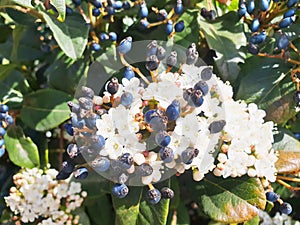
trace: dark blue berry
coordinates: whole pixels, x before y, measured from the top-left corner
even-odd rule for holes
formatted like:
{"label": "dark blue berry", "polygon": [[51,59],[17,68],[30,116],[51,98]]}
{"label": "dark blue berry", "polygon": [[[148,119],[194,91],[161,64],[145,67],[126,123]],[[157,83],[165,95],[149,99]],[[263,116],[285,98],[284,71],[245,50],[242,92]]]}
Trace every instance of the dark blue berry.
{"label": "dark blue berry", "polygon": [[91,137],[92,142],[92,146],[97,149],[101,149],[103,148],[105,144],[105,140],[103,136],[101,135],[95,135]]}
{"label": "dark blue berry", "polygon": [[249,42],[253,43],[254,44],[259,44],[265,41],[266,39],[266,33],[267,32],[263,31],[262,32],[258,34],[253,34],[255,35],[251,36]]}
{"label": "dark blue berry", "polygon": [[130,66],[126,67],[124,74],[124,78],[128,79],[129,80],[133,78],[134,76],[135,78],[135,73],[134,72]]}
{"label": "dark blue berry", "polygon": [[170,136],[166,131],[161,131],[163,132],[158,132],[155,136],[155,140],[157,144],[161,147],[165,147],[168,146],[171,141],[171,137]]}
{"label": "dark blue berry", "polygon": [[294,133],[294,137],[297,139],[300,139],[300,133]]}
{"label": "dark blue berry", "polygon": [[92,99],[94,97],[94,93],[93,89],[90,88],[85,86],[82,86],[81,91],[83,97],[86,97]]}
{"label": "dark blue berry", "polygon": [[226,124],[226,121],[224,120],[217,120],[219,121],[214,121],[210,124],[208,128],[211,134],[217,133],[221,132]]}
{"label": "dark blue berry", "polygon": [[184,21],[182,20],[178,22],[177,22],[174,27],[176,32],[182,32],[184,30],[185,26],[184,25]]}
{"label": "dark blue berry", "polygon": [[158,68],[159,62],[156,55],[152,55],[146,59],[146,61],[145,65],[147,70],[152,71],[156,70]]}
{"label": "dark blue berry", "polygon": [[93,108],[93,103],[91,99],[89,98],[84,97],[80,97],[78,100],[79,102],[79,106],[80,104],[81,109],[90,110]]}
{"label": "dark blue berry", "polygon": [[201,79],[205,81],[210,80],[212,76],[213,72],[213,69],[211,67],[208,67],[204,68],[201,72]]}
{"label": "dark blue berry", "polygon": [[289,203],[285,202],[283,202],[279,207],[279,211],[284,214],[290,214],[292,211],[292,207]]}
{"label": "dark blue berry", "polygon": [[294,8],[289,9],[286,13],[285,11],[284,18],[291,17],[295,15],[296,9]]}
{"label": "dark blue berry", "polygon": [[128,53],[131,49],[132,45],[132,37],[130,36],[126,38],[121,41],[117,49],[118,49],[118,50],[120,54],[124,54]]}
{"label": "dark blue berry", "polygon": [[105,157],[101,157],[99,158],[94,160],[91,164],[94,169],[98,172],[104,172],[108,170],[110,166],[110,160]]}
{"label": "dark blue berry", "polygon": [[180,113],[180,104],[178,100],[173,100],[171,104],[167,107],[166,111],[166,115],[167,115],[169,121],[173,121],[177,119],[179,117]]}
{"label": "dark blue berry", "polygon": [[253,32],[257,32],[260,26],[260,23],[258,18],[255,18],[252,22],[250,26],[250,30]]}
{"label": "dark blue berry", "polygon": [[191,101],[192,102],[189,102],[191,106],[196,107],[200,107],[203,103],[204,100],[202,92],[199,90],[194,90],[190,97]]}
{"label": "dark blue berry", "polygon": [[67,148],[67,152],[70,158],[73,158],[77,156],[79,152],[78,151],[78,146],[75,144],[69,144]]}
{"label": "dark blue berry", "polygon": [[111,6],[107,6],[106,9],[107,15],[110,16],[114,15],[115,13],[115,9]]}
{"label": "dark blue berry", "polygon": [[280,196],[279,195],[275,193],[270,191],[271,192],[267,192],[266,194],[266,198],[268,201],[275,202],[279,199]]}
{"label": "dark blue berry", "polygon": [[149,23],[147,19],[148,18],[145,18],[141,20],[140,23],[143,29],[147,29],[149,25]]}
{"label": "dark blue berry", "polygon": [[5,148],[1,147],[0,150],[0,159],[5,153]]}
{"label": "dark blue berry", "polygon": [[107,84],[106,89],[109,93],[113,95],[116,94],[119,88],[119,84],[117,78],[113,77]]}
{"label": "dark blue berry", "polygon": [[1,104],[0,107],[0,113],[4,113],[8,112],[9,108],[6,104]]}
{"label": "dark blue berry", "polygon": [[167,19],[168,14],[166,10],[164,9],[160,9],[162,10],[159,10],[158,16],[158,20],[161,21],[165,20],[166,19]]}
{"label": "dark blue berry", "polygon": [[100,0],[93,0],[92,3],[94,6],[94,7],[98,8],[102,8],[103,6]]}
{"label": "dark blue berry", "polygon": [[182,13],[183,12],[183,8],[182,1],[181,0],[177,0],[175,5],[174,10],[175,14],[177,14],[177,15]]}
{"label": "dark blue berry", "polygon": [[132,104],[133,100],[133,96],[130,92],[126,92],[122,94],[121,99],[121,104],[125,106],[126,107],[130,106]]}
{"label": "dark blue berry", "polygon": [[149,121],[150,126],[153,131],[158,132],[166,129],[166,126],[167,122],[165,118],[162,118],[157,116],[157,117],[152,118],[150,122]]}
{"label": "dark blue berry", "polygon": [[99,9],[97,8],[93,8],[92,13],[93,16],[98,17],[101,13]]}
{"label": "dark blue berry", "polygon": [[299,0],[288,0],[287,5],[289,8],[293,6],[299,2]]}
{"label": "dark blue berry", "polygon": [[171,189],[167,187],[163,187],[160,192],[161,192],[161,197],[165,199],[170,199],[174,197],[174,191]]}
{"label": "dark blue berry", "polygon": [[123,198],[127,195],[129,191],[128,187],[124,184],[115,184],[112,189],[112,193],[115,197],[119,198]]}
{"label": "dark blue berry", "polygon": [[260,9],[263,11],[267,11],[269,7],[269,2],[271,1],[267,0],[260,0]]}
{"label": "dark blue berry", "polygon": [[78,113],[80,110],[80,106],[77,104],[70,101],[67,103],[71,111],[71,112],[76,113]]}
{"label": "dark blue berry", "polygon": [[289,41],[287,36],[285,34],[281,34],[283,35],[280,35],[279,40],[278,38],[277,43],[276,45],[279,50],[283,49],[285,50],[287,49],[289,45]]}
{"label": "dark blue berry", "polygon": [[154,109],[150,110],[148,110],[144,115],[144,120],[146,123],[150,123],[150,122],[153,118],[158,116],[156,110]]}
{"label": "dark blue berry", "polygon": [[7,114],[4,119],[6,124],[8,125],[8,126],[13,124],[14,122],[14,121],[13,117]]}
{"label": "dark blue berry", "polygon": [[250,42],[247,47],[248,52],[254,55],[257,55],[259,52],[259,47],[257,45]]}
{"label": "dark blue berry", "polygon": [[247,2],[247,11],[250,15],[251,14],[253,13],[255,8],[255,4],[254,0],[250,0],[248,1]]}
{"label": "dark blue berry", "polygon": [[193,159],[198,155],[199,151],[199,150],[189,147],[190,148],[188,148],[181,153],[181,161],[186,164],[191,164]]}
{"label": "dark blue berry", "polygon": [[112,5],[114,9],[119,10],[123,8],[123,2],[121,1],[115,1],[115,3],[114,1]]}
{"label": "dark blue berry", "polygon": [[108,36],[109,34],[109,39],[112,41],[116,41],[117,39],[117,34],[114,32],[109,32]]}
{"label": "dark blue berry", "polygon": [[172,161],[174,157],[174,153],[172,149],[168,147],[163,147],[165,148],[161,148],[159,152],[160,159],[164,162],[167,163],[173,162]]}
{"label": "dark blue berry", "polygon": [[40,46],[41,51],[45,53],[49,53],[51,50],[51,46],[50,45],[46,43],[42,43]]}
{"label": "dark blue berry", "polygon": [[130,9],[131,7],[129,2],[128,1],[124,1],[126,2],[123,2],[123,8],[126,10]]}
{"label": "dark blue berry", "polygon": [[0,113],[0,120],[4,120],[7,114],[5,113]]}
{"label": "dark blue berry", "polygon": [[0,136],[4,137],[3,136],[5,135],[6,131],[3,127],[0,126]]}
{"label": "dark blue berry", "polygon": [[133,156],[129,153],[126,153],[122,154],[119,158],[119,163],[120,161],[122,165],[125,169],[129,169],[132,166],[134,162],[133,160]]}
{"label": "dark blue berry", "polygon": [[177,61],[177,53],[176,51],[172,51],[168,57],[167,56],[166,63],[168,67],[174,67],[176,65]]}
{"label": "dark blue berry", "polygon": [[148,10],[147,6],[145,2],[143,2],[140,4],[139,15],[141,18],[146,18],[148,15]]}
{"label": "dark blue berry", "polygon": [[138,168],[138,172],[141,176],[145,177],[143,176],[148,176],[152,174],[153,173],[153,169],[148,163],[145,163],[141,164]]}
{"label": "dark blue berry", "polygon": [[216,13],[215,10],[209,10],[209,11],[205,8],[201,8],[201,9],[200,13],[202,17],[203,17],[207,20],[213,21],[213,19],[214,21],[216,17]]}
{"label": "dark blue berry", "polygon": [[191,65],[196,63],[198,59],[199,55],[198,51],[197,53],[196,45],[197,44],[193,43],[187,48],[186,53],[186,64]]}
{"label": "dark blue berry", "polygon": [[72,1],[75,6],[76,7],[81,5],[81,0],[72,0]]}
{"label": "dark blue berry", "polygon": [[64,128],[69,135],[72,136],[74,135],[74,132],[72,124],[66,124],[65,123]]}
{"label": "dark blue berry", "polygon": [[109,35],[105,33],[100,33],[99,37],[100,41],[104,41],[109,40]]}
{"label": "dark blue berry", "polygon": [[161,198],[161,194],[158,189],[154,189],[156,188],[152,189],[151,189],[147,191],[146,196],[147,199],[149,203],[153,204],[157,204],[160,200]]}
{"label": "dark blue berry", "polygon": [[79,167],[81,168],[78,168],[73,172],[74,178],[79,179],[85,179],[88,175],[88,169],[84,167]]}
{"label": "dark blue berry", "polygon": [[66,7],[66,15],[69,15],[73,13],[73,9],[67,6]]}
{"label": "dark blue berry", "polygon": [[204,97],[209,91],[209,87],[205,81],[201,81],[197,82],[194,86],[195,91],[196,90],[200,90],[202,93]]}
{"label": "dark blue berry", "polygon": [[149,57],[152,55],[156,55],[157,53],[157,51],[158,45],[156,40],[154,40],[150,42],[146,47],[146,56]]}
{"label": "dark blue berry", "polygon": [[292,18],[293,17],[287,17],[283,19],[282,19],[279,24],[280,29],[281,28],[285,28],[289,26],[294,22]]}
{"label": "dark blue berry", "polygon": [[168,21],[166,25],[166,29],[165,29],[167,34],[170,35],[172,33],[173,29],[173,24],[172,20],[168,20]]}
{"label": "dark blue berry", "polygon": [[95,51],[99,51],[101,48],[100,44],[96,43],[92,43],[91,46],[92,50]]}
{"label": "dark blue berry", "polygon": [[239,17],[242,17],[246,15],[247,11],[246,5],[245,4],[241,4],[238,10],[238,13]]}

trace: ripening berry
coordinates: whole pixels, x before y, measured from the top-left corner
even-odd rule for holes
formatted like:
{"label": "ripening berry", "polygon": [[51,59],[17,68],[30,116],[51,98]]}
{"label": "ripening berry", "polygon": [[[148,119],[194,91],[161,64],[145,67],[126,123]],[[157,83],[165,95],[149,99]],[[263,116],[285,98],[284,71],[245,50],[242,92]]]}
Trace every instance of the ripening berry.
{"label": "ripening berry", "polygon": [[143,18],[145,19],[141,19],[140,23],[143,29],[147,29],[149,25],[149,23],[147,19],[148,18]]}
{"label": "ripening berry", "polygon": [[265,41],[266,39],[266,33],[267,32],[263,31],[262,32],[258,34],[253,34],[255,35],[251,36],[249,42],[253,43],[254,44],[259,44]]}
{"label": "ripening berry", "polygon": [[123,2],[123,9],[127,10],[131,8],[130,3],[128,1],[124,1],[126,2]]}
{"label": "ripening berry", "polygon": [[209,88],[208,84],[204,81],[200,81],[198,82],[194,85],[194,89],[196,90],[200,90],[201,91],[203,96],[204,96],[209,92]]}
{"label": "ripening berry", "polygon": [[151,55],[151,56],[147,58],[145,65],[147,70],[152,71],[156,70],[158,68],[159,62],[156,55]]}
{"label": "ripening berry", "polygon": [[93,0],[92,3],[94,7],[98,8],[102,8],[103,6],[101,2],[101,0]]}
{"label": "ripening berry", "polygon": [[92,15],[96,17],[98,17],[101,13],[99,9],[100,8],[93,8],[92,11]]}
{"label": "ripening berry", "polygon": [[73,158],[77,156],[79,152],[78,151],[78,146],[75,144],[69,144],[67,148],[67,152],[70,158]]}
{"label": "ripening berry", "polygon": [[100,41],[104,41],[109,40],[109,35],[105,33],[100,33],[99,36]]}
{"label": "ripening berry", "polygon": [[296,11],[296,8],[293,8],[289,9],[286,13],[285,11],[284,18],[285,18],[294,16]]}
{"label": "ripening berry", "polygon": [[156,55],[158,60],[160,61],[164,59],[166,56],[166,52],[165,48],[161,47],[163,46],[158,46]]}
{"label": "ripening berry", "polygon": [[97,149],[99,149],[99,150],[103,148],[105,144],[105,140],[103,136],[101,135],[95,135],[91,137],[92,142],[92,146]]}
{"label": "ripening berry", "polygon": [[122,9],[123,5],[123,2],[121,1],[114,1],[112,5],[112,6],[115,10],[119,10]]}
{"label": "ripening berry", "polygon": [[115,197],[119,198],[123,198],[127,195],[129,191],[128,187],[124,184],[115,184],[112,189],[112,193]]}
{"label": "ripening berry", "polygon": [[107,6],[106,9],[107,15],[110,16],[114,15],[115,13],[115,9],[111,6]]}
{"label": "ripening berry", "polygon": [[141,18],[146,18],[148,15],[148,10],[147,6],[145,2],[143,2],[140,4],[139,15]]}
{"label": "ripening berry", "polygon": [[291,25],[294,21],[292,18],[293,17],[287,17],[283,19],[282,19],[279,24],[280,29],[281,28],[285,28]]}
{"label": "ripening berry", "polygon": [[260,0],[260,9],[263,11],[267,11],[269,7],[269,0]]}
{"label": "ripening berry", "polygon": [[238,11],[239,18],[240,17],[242,17],[246,15],[247,11],[246,5],[244,3],[240,5]]}
{"label": "ripening berry", "polygon": [[14,121],[13,117],[7,114],[4,119],[6,124],[7,124],[7,126],[11,125],[15,122]]}
{"label": "ripening berry", "polygon": [[259,47],[257,45],[250,42],[247,47],[248,52],[254,55],[257,55],[259,52]]}
{"label": "ripening berry", "polygon": [[210,80],[212,76],[213,72],[213,69],[211,67],[208,67],[204,68],[201,72],[201,79],[205,81]]}
{"label": "ripening berry", "polygon": [[300,1],[298,0],[288,0],[287,5],[289,8],[295,5]]}
{"label": "ripening berry", "polygon": [[292,211],[292,207],[289,203],[285,202],[283,202],[279,207],[279,211],[284,214],[288,214],[287,215],[291,213]]}
{"label": "ripening berry", "polygon": [[4,113],[8,112],[9,108],[6,104],[1,104],[0,107],[0,113]]}
{"label": "ripening berry", "polygon": [[2,137],[6,134],[6,130],[0,125],[0,136]]}
{"label": "ripening berry", "polygon": [[114,32],[109,32],[108,36],[109,34],[109,40],[114,41],[118,40],[117,39],[117,34]]}
{"label": "ripening berry", "polygon": [[247,11],[250,15],[251,14],[253,13],[255,8],[255,4],[254,0],[250,0],[248,1],[247,2]]}
{"label": "ripening berry", "polygon": [[198,156],[199,151],[196,149],[190,147],[188,148],[181,153],[181,161],[186,164],[191,164],[193,159]]}
{"label": "ripening berry", "polygon": [[129,92],[124,92],[121,96],[121,104],[126,107],[130,106],[132,104],[133,100],[133,95]]}
{"label": "ripening berry", "polygon": [[157,51],[158,45],[156,40],[154,40],[150,42],[146,47],[146,56],[149,57],[152,55],[156,55],[157,53]]}
{"label": "ripening berry", "polygon": [[168,146],[171,141],[171,137],[170,136],[166,131],[161,131],[163,132],[158,132],[155,136],[155,141],[160,147],[164,147]]}
{"label": "ripening berry", "polygon": [[168,57],[167,56],[166,62],[167,66],[172,67],[174,67],[176,65],[177,61],[177,53],[176,51],[172,51]]}
{"label": "ripening berry", "polygon": [[175,14],[177,14],[177,15],[182,13],[183,11],[183,9],[182,0],[177,0],[175,5],[174,10]]}
{"label": "ripening berry", "polygon": [[[174,153],[172,149],[168,147],[164,147],[160,149],[159,154],[160,158],[164,163],[168,163],[172,162],[172,161],[174,157]],[[167,137],[168,137],[167,142],[170,142],[171,138],[168,136],[164,136]]]}
{"label": "ripening berry", "polygon": [[166,111],[166,115],[167,115],[169,121],[173,121],[177,119],[179,117],[180,113],[180,104],[178,100],[173,100],[171,104],[167,107]]}
{"label": "ripening berry", "polygon": [[287,49],[289,45],[289,41],[287,36],[284,34],[282,34],[277,41],[276,45],[279,50],[283,49],[285,50]]}
{"label": "ripening berry", "polygon": [[160,201],[161,197],[161,192],[160,194],[159,190],[154,188],[155,189],[151,189],[147,191],[146,195],[148,202],[150,202],[152,204],[156,204]]}

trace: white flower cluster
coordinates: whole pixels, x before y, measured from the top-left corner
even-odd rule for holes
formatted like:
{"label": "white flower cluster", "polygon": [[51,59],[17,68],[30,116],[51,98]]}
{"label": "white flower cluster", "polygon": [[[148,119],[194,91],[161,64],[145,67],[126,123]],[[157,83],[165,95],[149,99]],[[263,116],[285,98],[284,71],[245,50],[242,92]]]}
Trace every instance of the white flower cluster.
{"label": "white flower cluster", "polygon": [[[87,194],[86,192],[81,190],[81,184],[77,182],[60,181],[54,180],[58,172],[54,169],[46,169],[45,171],[35,168],[32,169],[25,169],[14,175],[13,180],[16,187],[11,187],[9,196],[5,197],[6,204],[7,204],[21,222],[25,223],[38,221],[38,225],[62,225],[66,224],[71,225],[75,221],[70,212],[81,206],[82,203]],[[74,218],[76,219],[78,222],[78,218]]]}
{"label": "white flower cluster", "polygon": [[[100,152],[100,156],[113,160],[118,160],[122,154],[128,153],[133,156],[134,164],[126,171],[129,175],[135,173],[138,166],[147,163],[152,167],[153,171],[150,175],[141,177],[142,184],[150,184],[177,173],[182,173],[188,169],[193,169],[193,178],[198,181],[202,179],[206,173],[213,170],[215,175],[225,177],[235,177],[247,174],[252,177],[263,177],[270,181],[275,181],[275,164],[277,157],[272,149],[273,137],[273,122],[264,122],[265,112],[257,108],[255,104],[248,105],[241,101],[233,101],[232,87],[228,84],[223,82],[213,74],[210,79],[205,79],[209,92],[203,96],[203,104],[199,107],[191,107],[184,98],[184,92],[195,85],[198,81],[202,81],[201,72],[210,68],[205,66],[199,67],[183,64],[181,74],[169,72],[160,74],[156,77],[157,82],[150,83],[147,87],[143,87],[137,78],[128,79],[123,78],[117,93],[113,97],[112,107],[96,121],[97,135],[102,135],[106,141],[104,148]],[[147,130],[147,125],[144,120],[145,108],[149,102],[158,102],[156,108],[165,112],[167,107],[175,100],[179,101],[181,111],[172,128],[166,129],[171,140],[167,146],[173,150],[174,156],[170,162],[164,162],[160,157],[159,153],[147,143],[141,131]],[[182,162],[182,153],[190,148],[198,150],[191,162],[187,163]],[[130,93],[133,97],[131,105],[125,106],[121,104],[121,97],[124,92]],[[111,99],[110,93],[105,92],[100,105]]]}

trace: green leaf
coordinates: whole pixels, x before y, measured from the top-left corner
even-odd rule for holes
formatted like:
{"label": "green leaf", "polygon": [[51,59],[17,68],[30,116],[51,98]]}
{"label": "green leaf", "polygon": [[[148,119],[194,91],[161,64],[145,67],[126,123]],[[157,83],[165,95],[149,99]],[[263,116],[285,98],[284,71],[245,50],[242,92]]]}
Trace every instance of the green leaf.
{"label": "green leaf", "polygon": [[78,214],[79,218],[78,224],[91,225],[90,220],[87,214],[82,207],[81,208],[77,208],[74,212],[71,213],[75,216],[77,216]]}
{"label": "green leaf", "polygon": [[51,89],[42,89],[28,95],[24,97],[23,106],[21,110],[21,118],[23,122],[31,128],[40,131],[46,131],[54,128],[69,118],[70,111],[68,107],[67,102],[73,100],[73,97],[63,92],[57,90]]}
{"label": "green leaf", "polygon": [[229,80],[232,84],[236,79],[239,73],[240,69],[238,63],[244,62],[245,56],[243,52],[239,50],[241,46],[245,46],[247,41],[245,35],[243,31],[243,27],[242,23],[235,12],[229,12],[223,16],[219,17],[212,23],[206,21],[203,17],[199,17],[199,21],[200,27],[203,32],[209,47],[210,48],[215,50],[217,54],[217,58],[215,60],[217,66],[220,73],[219,75],[225,80]]}
{"label": "green leaf", "polygon": [[[279,124],[284,124],[295,115],[293,96],[295,91],[295,85],[291,81],[290,77],[286,73],[290,69],[288,65],[277,59],[255,57],[251,57],[245,61],[245,64],[241,66],[240,79],[240,84],[238,87],[238,91],[235,98],[244,100],[248,103],[251,102],[255,102],[260,108],[265,109],[267,114],[266,119],[271,120]],[[253,66],[253,65],[255,65],[255,70]]]}
{"label": "green leaf", "polygon": [[65,20],[66,12],[66,4],[65,0],[50,0],[50,3],[55,7],[59,14],[58,20],[62,22]]}
{"label": "green leaf", "polygon": [[247,221],[243,224],[246,225],[259,225],[260,221],[260,220],[259,216],[256,216],[250,220]]}
{"label": "green leaf", "polygon": [[39,162],[39,155],[37,146],[35,145],[29,137],[25,137],[22,128],[18,126],[12,125],[7,129],[7,132],[5,136],[4,135],[5,145],[9,155],[10,160],[15,164],[21,167],[29,168],[38,167],[40,163]]}
{"label": "green leaf", "polygon": [[228,223],[237,223],[246,221],[258,215],[258,208],[264,209],[266,204],[266,199],[264,189],[259,179],[255,178],[250,178],[246,176],[239,178],[220,178],[212,176],[206,176],[203,181],[196,184],[191,185],[189,192],[192,194],[195,200],[199,205],[204,213],[212,219],[216,221]]}
{"label": "green leaf", "polygon": [[274,140],[273,149],[275,150],[294,151],[300,152],[300,142],[296,139],[294,137],[293,133],[289,132],[289,130],[281,128],[278,128],[278,130],[274,136]]}
{"label": "green leaf", "polygon": [[4,65],[0,65],[0,81],[1,81],[7,77],[17,66],[18,65],[12,64],[8,64]]}
{"label": "green leaf", "polygon": [[32,8],[33,8],[32,3],[31,5],[32,0],[10,0],[14,2],[15,2],[15,3],[25,7]]}
{"label": "green leaf", "polygon": [[167,220],[167,216],[169,211],[169,200],[163,199],[156,205],[151,204],[146,201],[145,196],[146,192],[148,189],[144,187],[130,187],[129,194],[124,199],[120,199],[113,197],[113,204],[115,211],[116,215],[116,219],[115,224],[118,225],[128,225],[126,224],[135,225],[165,225]]}
{"label": "green leaf", "polygon": [[81,57],[86,46],[89,28],[86,24],[84,20],[81,15],[75,13],[67,17],[64,23],[60,22],[54,17],[50,16],[46,13],[42,13],[46,22],[49,26],[52,31],[56,41],[65,54],[71,58],[74,59]]}

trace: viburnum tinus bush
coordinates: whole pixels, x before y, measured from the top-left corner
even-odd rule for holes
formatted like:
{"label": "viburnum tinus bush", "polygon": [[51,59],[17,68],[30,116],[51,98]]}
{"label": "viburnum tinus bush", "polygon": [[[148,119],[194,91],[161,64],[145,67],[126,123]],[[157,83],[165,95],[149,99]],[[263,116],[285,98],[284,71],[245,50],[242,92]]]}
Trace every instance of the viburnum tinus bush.
{"label": "viburnum tinus bush", "polygon": [[1,120],[0,145],[0,221],[4,224],[131,224],[212,224],[216,223],[269,224],[298,223],[299,192],[299,110],[300,102],[299,77],[299,2],[290,0],[279,1],[249,0],[190,1],[180,0],[157,1],[127,0],[118,1],[104,0],[68,0],[64,1],[46,0],[27,1],[21,0],[5,0],[0,2],[0,114]]}

